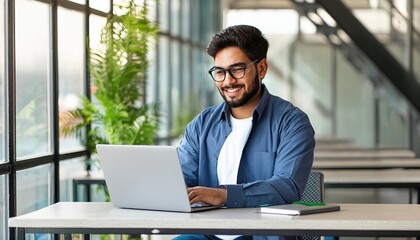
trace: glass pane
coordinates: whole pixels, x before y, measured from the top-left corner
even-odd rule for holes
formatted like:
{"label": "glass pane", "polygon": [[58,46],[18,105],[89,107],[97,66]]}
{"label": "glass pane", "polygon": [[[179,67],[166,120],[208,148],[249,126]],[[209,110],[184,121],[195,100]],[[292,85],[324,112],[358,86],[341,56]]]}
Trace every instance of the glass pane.
{"label": "glass pane", "polygon": [[[51,183],[53,179],[52,170],[54,165],[50,164],[45,165],[17,172],[16,180],[17,192],[17,215],[28,213],[45,207],[52,204],[52,196],[53,192]],[[34,238],[27,238],[33,235],[27,235],[26,239],[43,239],[48,240],[52,239],[50,234],[35,234]]]}
{"label": "glass pane", "polygon": [[158,1],[149,1],[147,2],[148,12],[148,19],[152,22],[156,23],[157,26],[157,20],[158,22],[157,15],[157,8],[160,2]]}
{"label": "glass pane", "polygon": [[0,179],[0,218],[1,216],[0,223],[0,239],[9,239],[5,236],[7,236],[7,229],[8,213],[7,208],[8,204],[7,199],[8,195],[5,178],[6,176],[1,174]]}
{"label": "glass pane", "polygon": [[398,10],[388,5],[384,4],[381,8],[375,9],[359,9],[354,11],[355,15],[363,25],[381,41],[384,45],[402,65],[408,68],[408,58],[406,49],[408,46],[406,41],[408,29],[408,25],[406,20],[399,10],[403,7],[400,3],[398,6]]}
{"label": "glass pane", "polygon": [[190,20],[191,13],[190,6],[190,0],[182,0],[181,4],[182,4],[181,8],[182,14],[181,22],[182,34],[182,38],[188,38],[190,37],[191,29],[191,24],[192,24]]}
{"label": "glass pane", "polygon": [[[328,44],[319,44],[300,42],[302,43],[295,43],[295,47],[296,51],[293,64],[295,66],[301,66],[299,67],[295,67],[292,77],[293,81],[291,84],[292,98],[293,103],[299,107],[309,115],[317,136],[323,136],[321,135],[332,136],[331,114],[331,86],[332,82],[331,71],[332,62],[331,55],[331,50]],[[272,64],[272,71],[276,65]]]}
{"label": "glass pane", "polygon": [[169,40],[166,36],[161,36],[159,40],[160,44],[159,45],[159,77],[158,81],[159,87],[159,98],[161,117],[159,129],[158,134],[159,137],[167,137],[169,134],[170,126],[169,128],[170,120],[170,116],[168,115],[169,111],[170,99],[168,95],[170,83],[170,77],[169,73],[170,69],[169,49]]}
{"label": "glass pane", "polygon": [[51,63],[50,54],[50,8],[47,4],[35,1],[18,0],[16,3],[16,93],[17,97],[16,103],[16,127],[17,157],[25,157],[30,155],[51,153],[50,140],[50,100]]}
{"label": "glass pane", "polygon": [[172,41],[171,46],[172,44],[171,52],[172,50],[171,57],[171,65],[172,69],[171,76],[171,85],[172,83],[171,91],[171,95],[172,123],[171,132],[172,136],[179,136],[183,131],[180,121],[182,114],[182,109],[184,105],[182,104],[181,83],[181,61],[180,56],[181,58],[181,52],[180,43],[176,41]]}
{"label": "glass pane", "polygon": [[[59,108],[60,116],[66,114],[67,111],[76,109],[80,104],[80,97],[84,94],[85,71],[86,67],[85,60],[85,43],[86,41],[84,35],[84,14],[82,13],[58,7],[58,43],[59,95]],[[81,143],[73,136],[68,137],[60,137],[60,152],[64,152],[76,149],[81,148]]]}
{"label": "glass pane", "polygon": [[209,56],[206,51],[201,50],[201,57],[202,59],[200,68],[201,70],[201,77],[200,77],[202,84],[202,89],[203,93],[202,93],[205,99],[204,104],[200,109],[201,110],[205,107],[212,105],[214,105],[213,100],[213,96],[212,96],[215,92],[219,93],[218,92],[215,87],[214,82],[210,81],[209,82],[208,76],[209,78],[208,69],[208,65],[209,67],[213,63],[213,59],[209,57]]}
{"label": "glass pane", "polygon": [[40,166],[26,170],[24,170],[17,172],[17,184],[16,182],[17,190],[17,215],[28,213],[33,211],[47,206],[52,203],[52,186],[51,184],[53,175],[52,172],[52,164],[48,164],[46,165]]}
{"label": "glass pane", "polygon": [[419,83],[420,83],[420,34],[414,34],[413,39],[413,70],[416,77]]}
{"label": "glass pane", "polygon": [[[292,84],[290,80],[294,69],[291,59],[293,59],[293,55],[296,52],[290,50],[294,48],[295,39],[296,39],[295,35],[287,35],[267,34],[266,36],[268,39],[269,43],[276,43],[276,48],[274,52],[272,48],[269,49],[268,53],[269,68],[266,76],[263,81],[272,94],[280,96],[284,99],[291,101],[291,86]],[[299,71],[299,68],[295,69]]]}
{"label": "glass pane", "polygon": [[[192,74],[192,70],[191,65],[192,67],[191,58],[192,54],[191,45],[183,44],[182,47],[182,59],[181,57],[182,65],[182,72],[181,70],[182,78],[182,102],[183,106],[182,110],[182,114],[186,115],[190,113],[194,113],[194,109],[193,105],[197,102],[194,100],[198,99],[198,95],[193,93],[195,92],[191,88],[191,84],[193,80],[191,76]],[[184,124],[190,120],[192,120],[191,117],[184,120]],[[207,81],[212,81],[209,77]],[[210,65],[207,67],[210,68]]]}
{"label": "glass pane", "polygon": [[337,57],[337,100],[336,104],[337,118],[337,137],[355,140],[354,141],[356,145],[370,147],[374,146],[374,96],[375,96],[373,87],[369,79],[354,68],[342,54],[339,50]]}
{"label": "glass pane", "polygon": [[414,74],[415,74],[418,81],[420,84],[420,0],[414,0],[413,19],[414,30],[413,37],[413,66]]}
{"label": "glass pane", "polygon": [[211,11],[210,5],[210,1],[200,1],[199,8],[199,39],[200,43],[204,45],[208,44],[209,39],[207,34],[211,32],[210,24],[211,25],[210,21],[208,21],[208,19],[212,19],[213,17],[214,16],[210,15]]}
{"label": "glass pane", "polygon": [[378,96],[380,100],[379,105],[379,142],[381,147],[390,147],[409,148],[410,146],[409,137],[410,139],[409,120],[409,107],[405,99],[401,97],[400,93],[394,87],[389,84],[385,84],[380,90]]}
{"label": "glass pane", "polygon": [[110,10],[110,1],[108,0],[90,0],[89,3],[90,7],[104,12],[109,12]]}
{"label": "glass pane", "polygon": [[393,9],[391,14],[392,20],[391,24],[392,24],[391,40],[390,43],[386,45],[389,50],[400,62],[408,71],[409,65],[409,56],[407,51],[409,47],[407,38],[409,38],[408,31],[409,26],[406,17],[406,1],[399,1],[393,2],[397,8]]}
{"label": "glass pane", "polygon": [[408,18],[407,5],[407,0],[392,0],[393,3],[397,11],[398,10],[404,18]]}
{"label": "glass pane", "polygon": [[[5,111],[6,107],[5,96],[6,98],[5,89],[5,71],[4,73],[5,64],[4,66],[5,52],[4,37],[1,37],[0,40],[0,162],[5,161],[6,157],[6,147],[5,142],[6,138],[5,129],[5,119],[6,115]],[[8,219],[8,213],[7,209],[8,203],[8,193],[5,179],[7,175],[0,175],[0,232],[0,239],[8,239],[8,227],[7,223]],[[4,12],[4,8],[0,7],[0,32],[2,36],[5,36],[5,31]],[[0,6],[5,6],[4,5],[4,1],[0,0]]]}
{"label": "glass pane", "polygon": [[180,3],[181,5],[180,0],[171,0],[171,34],[174,35],[179,36],[180,34]]}
{"label": "glass pane", "polygon": [[359,9],[353,10],[354,15],[368,30],[374,34],[389,34],[391,30],[390,29],[390,16],[387,10],[378,8],[379,9]]}
{"label": "glass pane", "polygon": [[[6,149],[5,142],[6,137],[5,132],[5,118],[6,116],[5,111],[6,107],[5,98],[6,97],[5,90],[5,73],[4,71],[5,67],[4,63],[5,55],[5,48],[4,37],[0,37],[0,162],[6,161],[5,160],[5,147]],[[4,18],[4,8],[0,7],[0,30],[1,36],[5,36],[5,32],[4,25],[5,25]],[[0,6],[5,6],[4,5],[4,1],[0,0]]]}
{"label": "glass pane", "polygon": [[204,79],[208,82],[208,74],[207,72],[205,77],[202,72],[206,72],[207,69],[203,66],[201,54],[201,49],[197,48],[193,48],[192,51],[192,66],[191,64],[192,72],[192,77],[193,81],[191,86],[192,90],[196,96],[195,100],[200,107],[203,106],[203,101],[206,99],[204,98],[201,92]]}
{"label": "glass pane", "polygon": [[[85,167],[84,158],[77,158],[69,160],[60,161],[60,201],[77,201],[86,200],[86,191],[86,186],[74,185],[75,180],[87,177],[87,173]],[[96,183],[93,187],[93,184],[90,189],[90,195],[91,201],[105,201],[105,196],[104,191],[98,191],[98,186]],[[90,172],[90,173],[93,178],[101,177],[98,170],[94,170]],[[97,169],[97,167],[92,167],[92,169]]]}
{"label": "glass pane", "polygon": [[158,82],[156,74],[157,70],[157,65],[158,63],[156,59],[156,53],[157,55],[156,47],[157,43],[154,41],[153,43],[149,45],[150,47],[148,53],[147,60],[148,58],[149,64],[147,70],[146,92],[146,100],[147,104],[153,104],[158,102],[157,90],[158,88]]}
{"label": "glass pane", "polygon": [[413,7],[413,24],[415,28],[418,33],[420,32],[420,0],[414,0]]}
{"label": "glass pane", "polygon": [[93,49],[98,50],[100,46],[100,41],[101,31],[104,26],[105,26],[106,22],[106,18],[95,15],[91,15],[89,25],[90,23],[89,30],[89,40],[90,48]]}
{"label": "glass pane", "polygon": [[159,26],[159,31],[164,32],[168,32],[169,30],[169,15],[169,0],[160,0],[159,3],[158,7],[159,11],[159,22],[158,20]]}
{"label": "glass pane", "polygon": [[191,31],[192,35],[191,37],[193,42],[195,43],[199,43],[200,39],[200,1],[192,1],[190,2],[191,20]]}

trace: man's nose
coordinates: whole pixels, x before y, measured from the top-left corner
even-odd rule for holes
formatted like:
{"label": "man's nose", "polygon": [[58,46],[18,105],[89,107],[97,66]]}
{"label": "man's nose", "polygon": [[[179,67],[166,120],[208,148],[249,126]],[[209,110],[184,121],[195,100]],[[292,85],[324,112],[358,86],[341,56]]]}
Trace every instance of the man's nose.
{"label": "man's nose", "polygon": [[236,82],[237,80],[233,77],[229,71],[228,72],[227,70],[226,75],[224,82],[227,83]]}

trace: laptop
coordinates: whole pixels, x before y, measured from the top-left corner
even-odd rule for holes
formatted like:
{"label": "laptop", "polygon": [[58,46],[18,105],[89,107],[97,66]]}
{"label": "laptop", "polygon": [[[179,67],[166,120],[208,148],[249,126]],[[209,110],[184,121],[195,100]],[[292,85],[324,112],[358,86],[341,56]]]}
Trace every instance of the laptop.
{"label": "laptop", "polygon": [[96,147],[108,190],[114,207],[123,208],[166,211],[187,212],[193,212],[213,209],[221,207],[202,204],[196,204],[190,205],[176,147],[172,146],[138,145],[118,145],[98,144]]}

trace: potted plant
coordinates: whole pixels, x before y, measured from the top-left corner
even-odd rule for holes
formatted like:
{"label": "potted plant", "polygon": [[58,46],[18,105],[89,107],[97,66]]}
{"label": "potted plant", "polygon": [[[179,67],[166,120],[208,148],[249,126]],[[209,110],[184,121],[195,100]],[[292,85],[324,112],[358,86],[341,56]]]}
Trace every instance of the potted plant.
{"label": "potted plant", "polygon": [[[92,98],[82,97],[82,106],[74,110],[60,114],[60,129],[62,135],[76,134],[88,151],[95,156],[96,151],[95,146],[100,143],[119,144],[152,144],[158,127],[159,113],[157,104],[147,105],[144,96],[144,92],[146,81],[146,73],[148,65],[147,55],[151,41],[157,36],[157,26],[148,19],[148,13],[147,0],[140,5],[136,4],[134,0],[127,0],[124,5],[117,6],[122,14],[111,16],[102,30],[101,37],[101,50],[91,51],[89,66],[91,78],[93,83],[91,88]],[[89,167],[91,159],[90,154],[86,161]]]}

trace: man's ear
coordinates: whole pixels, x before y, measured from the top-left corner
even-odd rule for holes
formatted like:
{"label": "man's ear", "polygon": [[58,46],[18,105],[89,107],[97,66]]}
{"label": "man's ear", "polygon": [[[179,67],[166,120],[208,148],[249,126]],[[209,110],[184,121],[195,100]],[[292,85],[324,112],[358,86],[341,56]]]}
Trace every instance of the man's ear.
{"label": "man's ear", "polygon": [[259,66],[259,70],[258,68],[260,79],[263,79],[265,76],[267,72],[268,67],[268,63],[266,58],[265,58],[261,60]]}

